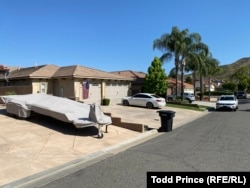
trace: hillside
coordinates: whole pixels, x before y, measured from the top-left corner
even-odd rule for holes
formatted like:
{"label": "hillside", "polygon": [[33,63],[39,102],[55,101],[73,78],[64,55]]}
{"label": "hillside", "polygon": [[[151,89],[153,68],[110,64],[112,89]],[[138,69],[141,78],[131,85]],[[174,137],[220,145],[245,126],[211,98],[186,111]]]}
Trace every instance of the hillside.
{"label": "hillside", "polygon": [[220,66],[222,69],[222,73],[218,74],[213,76],[213,78],[220,79],[226,79],[232,75],[239,67],[245,66],[249,68],[250,71],[250,57],[247,58],[242,58],[231,64],[224,65]]}

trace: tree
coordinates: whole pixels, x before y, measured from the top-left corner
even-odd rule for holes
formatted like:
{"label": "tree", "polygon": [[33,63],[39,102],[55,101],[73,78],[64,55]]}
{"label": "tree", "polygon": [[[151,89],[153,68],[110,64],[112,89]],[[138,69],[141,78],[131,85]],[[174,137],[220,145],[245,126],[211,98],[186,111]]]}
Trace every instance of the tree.
{"label": "tree", "polygon": [[176,75],[176,72],[175,68],[172,68],[169,73],[168,77],[176,79],[176,77],[179,75]]}
{"label": "tree", "polygon": [[222,85],[222,87],[224,90],[235,91],[235,90],[237,87],[236,83],[231,81],[228,81]]}
{"label": "tree", "polygon": [[160,58],[155,57],[153,61],[152,60],[151,65],[148,69],[148,74],[146,74],[145,81],[145,92],[152,93],[154,93],[161,96],[166,95],[167,87],[167,80],[166,82],[167,76],[164,69],[162,67],[162,62],[158,59]]}
{"label": "tree", "polygon": [[210,102],[211,92],[211,76],[212,76],[218,73],[222,72],[222,70],[219,66],[219,61],[216,59],[212,57],[212,54],[208,57],[207,62],[207,74],[209,82],[209,100]]}
{"label": "tree", "polygon": [[250,90],[250,75],[247,80],[248,85],[247,90]]}
{"label": "tree", "polygon": [[203,81],[204,77],[209,77],[209,95],[210,93],[210,89],[211,75],[213,75],[217,73],[221,70],[219,67],[219,62],[217,59],[213,58],[211,53],[207,50],[209,49],[204,50],[202,49],[190,56],[187,62],[187,70],[193,72],[194,82],[194,87],[195,85],[196,75],[199,75],[200,77],[200,100],[203,100],[204,89],[203,85]]}
{"label": "tree", "polygon": [[189,77],[186,77],[185,82],[191,84],[193,83],[193,80],[191,76],[187,76]]}
{"label": "tree", "polygon": [[231,80],[233,80],[237,85],[237,90],[243,90],[247,89],[248,85],[249,74],[249,70],[248,67],[243,66],[239,68],[238,68],[233,75],[230,76]]}
{"label": "tree", "polygon": [[157,48],[158,49],[164,52],[163,53],[163,54],[160,58],[161,62],[168,61],[174,58],[176,75],[176,90],[175,92],[177,95],[178,91],[178,72],[180,67],[181,73],[181,87],[182,99],[183,101],[183,96],[184,74],[184,68],[186,61],[186,59],[194,53],[201,49],[207,50],[209,48],[203,43],[201,43],[201,38],[199,34],[197,33],[193,33],[189,34],[189,29],[179,30],[178,27],[174,26],[170,34],[164,34],[158,39],[154,40],[153,45],[153,49]]}

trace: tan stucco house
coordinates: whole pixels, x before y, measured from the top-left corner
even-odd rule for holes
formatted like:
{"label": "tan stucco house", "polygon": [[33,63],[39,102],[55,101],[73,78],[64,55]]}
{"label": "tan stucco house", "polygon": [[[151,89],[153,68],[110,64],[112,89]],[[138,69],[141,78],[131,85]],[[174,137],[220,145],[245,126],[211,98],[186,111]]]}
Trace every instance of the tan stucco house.
{"label": "tan stucco house", "polygon": [[122,71],[115,71],[111,72],[111,73],[125,77],[133,79],[133,81],[131,83],[131,89],[132,95],[137,93],[144,92],[144,85],[146,74],[147,73],[135,71],[129,70],[124,70]]}
{"label": "tan stucco house", "polygon": [[[135,80],[131,82],[131,88],[132,94],[141,93],[139,92],[144,92],[144,85],[146,74],[146,73],[129,70],[126,70],[122,71],[115,71],[111,73],[134,79]],[[168,83],[168,87],[166,93],[166,95],[170,95],[174,93],[175,91],[176,86],[176,82],[175,79],[169,78],[165,81]],[[193,93],[194,93],[194,87],[192,84],[184,83],[184,92]],[[181,87],[181,81],[178,81],[178,89],[180,93]]]}
{"label": "tan stucco house", "polygon": [[[176,80],[172,78],[168,78],[170,79],[167,79],[168,85],[167,95],[170,95],[175,93],[176,85]],[[184,83],[183,87],[184,85],[184,92],[187,93],[194,93],[194,86],[191,84],[184,82],[183,85]],[[177,82],[178,86],[178,91],[181,92],[181,81],[179,81]]]}
{"label": "tan stucco house", "polygon": [[[88,103],[92,103],[94,102],[101,103],[102,99],[109,98],[111,104],[115,104],[120,103],[122,97],[126,96],[131,94],[130,87],[133,80],[132,78],[125,77],[107,72],[83,66],[77,65],[67,66],[63,67],[59,67],[55,65],[42,65],[38,66],[23,68],[18,68],[5,74],[3,70],[0,74],[0,95],[5,95],[9,92],[17,94],[42,93],[49,94],[62,97],[70,98],[74,100],[81,101]],[[87,88],[88,96],[84,96],[84,91],[85,93]],[[88,87],[86,87],[86,83],[88,83]]]}

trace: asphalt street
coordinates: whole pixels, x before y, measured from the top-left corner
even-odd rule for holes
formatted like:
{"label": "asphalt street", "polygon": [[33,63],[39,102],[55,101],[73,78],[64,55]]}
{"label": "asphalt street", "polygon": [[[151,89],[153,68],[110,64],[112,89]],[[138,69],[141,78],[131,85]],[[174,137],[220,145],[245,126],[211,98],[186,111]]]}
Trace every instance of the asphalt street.
{"label": "asphalt street", "polygon": [[124,151],[98,160],[91,164],[86,164],[85,167],[71,174],[66,175],[62,177],[55,175],[54,179],[42,185],[34,184],[32,186],[48,188],[59,187],[72,187],[76,188],[85,187],[91,188],[102,187],[146,187],[147,178],[146,174],[150,171],[157,171],[170,172],[179,171],[183,172],[188,171],[196,172],[211,171],[231,172],[246,171],[250,171],[250,128],[249,123],[250,103],[246,100],[240,100],[239,108],[236,112],[232,111],[215,111],[211,113],[174,130],[158,136]]}

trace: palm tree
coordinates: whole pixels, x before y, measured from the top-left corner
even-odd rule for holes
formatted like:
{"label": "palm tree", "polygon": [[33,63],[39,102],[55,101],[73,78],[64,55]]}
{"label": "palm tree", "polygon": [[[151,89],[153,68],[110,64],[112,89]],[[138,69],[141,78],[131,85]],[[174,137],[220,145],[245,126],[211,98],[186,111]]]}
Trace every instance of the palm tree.
{"label": "palm tree", "polygon": [[222,72],[222,70],[219,66],[219,61],[216,59],[212,57],[212,54],[209,58],[208,56],[207,63],[207,74],[209,82],[209,100],[210,102],[211,92],[211,76],[216,74]]}
{"label": "palm tree", "polygon": [[[208,46],[201,42],[201,36],[197,33],[193,33],[189,34],[189,30],[185,29],[181,31],[175,26],[172,29],[172,30],[171,34],[163,34],[160,39],[156,39],[153,43],[153,49],[157,48],[158,49],[164,52],[160,59],[163,62],[168,61],[174,58],[176,75],[178,75],[179,68],[180,68],[182,77],[181,82],[181,87],[182,99],[183,101],[184,86],[183,88],[184,81],[183,76],[184,72],[184,68],[186,61],[187,58],[191,57],[195,53],[200,50],[208,51]],[[177,95],[178,91],[178,77],[176,76],[176,90],[175,92]]]}
{"label": "palm tree", "polygon": [[194,96],[196,96],[196,79],[198,68],[198,64],[195,62],[197,62],[196,58],[188,58],[187,61],[187,63],[185,67],[185,71],[187,72],[191,72],[193,79],[194,92]]}
{"label": "palm tree", "polygon": [[197,65],[197,71],[200,76],[200,100],[203,100],[204,89],[203,84],[203,77],[207,75],[207,67],[208,69],[206,62],[207,64],[207,59],[208,53],[207,53],[203,51],[201,51],[201,52],[196,55],[198,56],[196,56],[198,60],[197,63],[198,67]]}
{"label": "palm tree", "polygon": [[176,85],[175,92],[177,95],[178,91],[178,75],[179,67],[181,55],[180,50],[181,44],[180,44],[184,37],[187,36],[188,32],[188,30],[186,30],[180,31],[177,27],[173,27],[172,30],[171,34],[164,34],[158,39],[154,40],[153,45],[153,49],[157,48],[158,49],[162,51],[163,51],[163,55],[160,58],[160,59],[163,63],[166,61],[168,61],[174,58],[176,81]]}
{"label": "palm tree", "polygon": [[[209,91],[210,89],[210,76],[215,74],[216,73],[220,71],[220,70],[218,67],[219,63],[218,60],[213,58],[211,53],[207,53],[207,52],[202,50],[199,54],[196,55],[197,62],[196,63],[196,70],[197,72],[200,76],[200,100],[203,100],[204,89],[203,84],[203,80],[205,76],[209,76]],[[210,94],[210,91],[209,92]]]}

